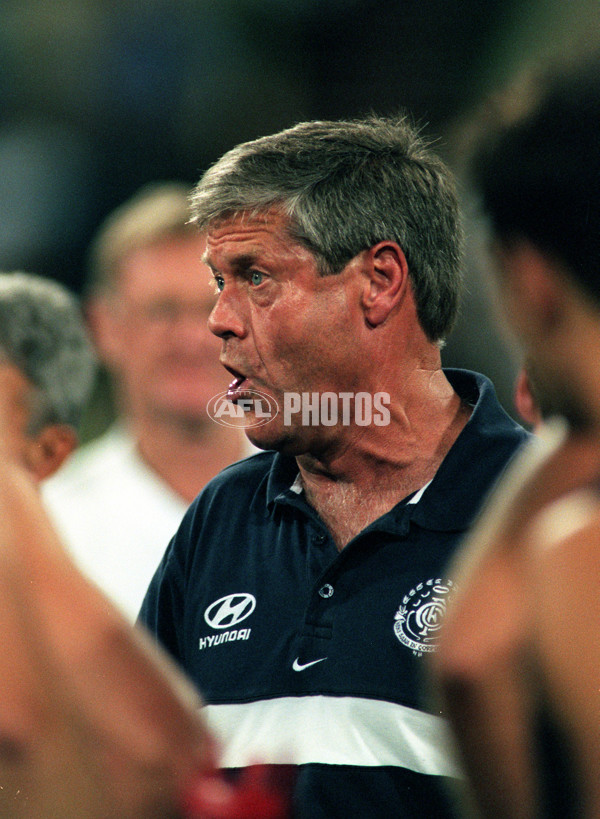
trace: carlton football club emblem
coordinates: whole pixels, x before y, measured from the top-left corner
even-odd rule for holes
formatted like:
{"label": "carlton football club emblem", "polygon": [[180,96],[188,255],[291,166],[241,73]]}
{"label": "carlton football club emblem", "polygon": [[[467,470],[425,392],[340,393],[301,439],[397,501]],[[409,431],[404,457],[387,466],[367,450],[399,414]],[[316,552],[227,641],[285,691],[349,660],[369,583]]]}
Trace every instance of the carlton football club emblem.
{"label": "carlton football club emblem", "polygon": [[439,632],[445,612],[448,599],[453,587],[452,581],[446,581],[438,578],[428,580],[419,584],[405,595],[399,608],[395,615],[394,632],[401,643],[411,649],[418,655],[435,651],[437,647]]}

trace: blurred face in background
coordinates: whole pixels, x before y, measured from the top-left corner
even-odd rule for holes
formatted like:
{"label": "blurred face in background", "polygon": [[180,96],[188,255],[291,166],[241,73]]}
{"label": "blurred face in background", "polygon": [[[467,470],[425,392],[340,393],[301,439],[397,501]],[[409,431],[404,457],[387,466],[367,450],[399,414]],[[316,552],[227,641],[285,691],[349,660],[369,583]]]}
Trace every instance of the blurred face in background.
{"label": "blurred face in background", "polygon": [[201,260],[205,247],[204,236],[184,234],[162,239],[148,246],[133,250],[123,259],[115,294],[90,304],[90,318],[100,355],[116,380],[119,397],[127,411],[138,417],[148,416],[184,425],[204,424],[207,420],[206,407],[209,399],[227,388],[228,377],[219,364],[219,341],[208,331],[207,320],[217,297],[210,270]]}

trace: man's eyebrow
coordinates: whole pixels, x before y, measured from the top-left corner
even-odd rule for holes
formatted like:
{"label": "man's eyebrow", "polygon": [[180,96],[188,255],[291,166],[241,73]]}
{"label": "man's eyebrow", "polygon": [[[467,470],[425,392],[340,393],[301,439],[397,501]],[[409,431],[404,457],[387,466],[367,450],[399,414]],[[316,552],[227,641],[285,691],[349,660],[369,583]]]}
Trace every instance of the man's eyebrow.
{"label": "man's eyebrow", "polygon": [[256,264],[256,255],[246,253],[233,258],[230,263],[232,268],[239,272],[245,272]]}
{"label": "man's eyebrow", "polygon": [[[251,268],[256,264],[256,255],[252,254],[242,254],[232,258],[229,262],[230,267],[236,272],[245,272]],[[210,267],[214,272],[216,269],[211,263],[208,251],[202,256],[202,261]]]}

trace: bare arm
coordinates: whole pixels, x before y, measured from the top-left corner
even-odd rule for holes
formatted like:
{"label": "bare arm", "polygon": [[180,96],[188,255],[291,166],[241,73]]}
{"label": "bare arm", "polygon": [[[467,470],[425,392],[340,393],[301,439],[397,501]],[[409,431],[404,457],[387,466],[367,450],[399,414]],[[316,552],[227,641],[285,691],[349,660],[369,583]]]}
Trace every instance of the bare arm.
{"label": "bare arm", "polygon": [[177,672],[140,631],[133,630],[101,593],[76,570],[63,550],[46,517],[35,486],[19,467],[0,457],[0,632],[4,637],[0,660],[0,815],[8,817],[54,817],[62,819],[96,817],[173,817],[183,788],[209,762],[206,735],[198,712],[199,700]]}

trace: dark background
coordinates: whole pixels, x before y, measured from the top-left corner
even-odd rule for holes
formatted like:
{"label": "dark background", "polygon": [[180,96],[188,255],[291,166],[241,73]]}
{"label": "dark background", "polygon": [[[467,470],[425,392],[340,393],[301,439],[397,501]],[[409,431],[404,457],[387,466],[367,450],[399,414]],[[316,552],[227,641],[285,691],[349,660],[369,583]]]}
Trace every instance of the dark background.
{"label": "dark background", "polygon": [[[407,106],[447,155],[456,123],[467,115],[489,90],[508,79],[524,62],[544,54],[559,54],[573,42],[585,45],[598,34],[600,15],[598,0],[465,0],[163,0],[2,0],[0,7],[0,269],[23,269],[55,277],[80,293],[88,244],[103,216],[148,181],[174,178],[193,183],[210,163],[234,144],[309,119],[351,116],[371,112],[386,114]],[[467,291],[461,320],[444,354],[444,364],[482,369],[493,377],[505,406],[511,410],[511,388],[517,362],[492,328],[477,246],[470,243]]]}

